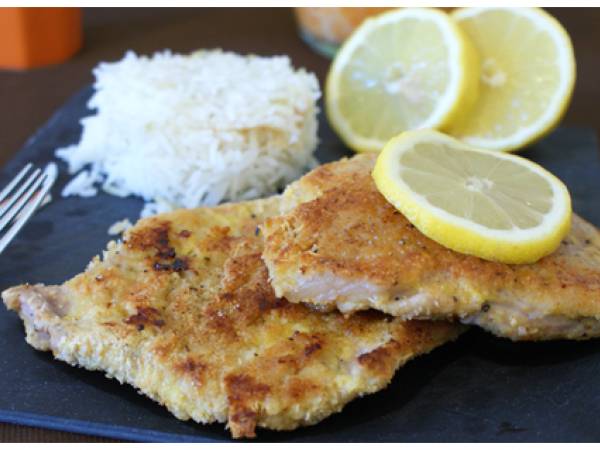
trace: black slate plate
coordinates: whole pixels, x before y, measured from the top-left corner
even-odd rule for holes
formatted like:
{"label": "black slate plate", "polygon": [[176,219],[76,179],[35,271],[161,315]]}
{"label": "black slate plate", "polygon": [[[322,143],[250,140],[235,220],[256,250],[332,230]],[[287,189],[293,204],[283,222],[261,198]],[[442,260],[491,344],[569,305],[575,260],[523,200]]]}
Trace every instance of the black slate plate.
{"label": "black slate plate", "polygon": [[[390,387],[382,392],[353,402],[340,413],[315,426],[287,433],[259,431],[259,440],[272,441],[599,441],[600,433],[596,418],[600,416],[600,384],[596,382],[600,367],[600,340],[581,342],[525,343],[515,344],[473,329],[458,340],[410,363],[397,374]],[[10,422],[125,439],[148,441],[222,441],[230,438],[222,425],[205,426],[177,420],[163,408],[137,393],[133,388],[105,378],[101,373],[74,368],[54,360],[50,354],[35,351],[24,342],[22,326],[16,315],[0,307],[0,420]],[[92,198],[59,198],[59,192],[68,177],[61,164],[61,176],[53,192],[55,200],[38,213],[0,258],[0,289],[24,282],[60,283],[82,270],[91,258],[102,250],[109,238],[105,232],[110,224],[126,216],[135,220],[143,204],[137,198],[120,199],[102,194]],[[562,128],[523,154],[551,170],[567,183],[573,198],[575,211],[600,226],[600,164],[594,133],[584,129]],[[53,149],[77,141],[80,133],[79,118],[89,113],[84,105],[91,92],[91,88],[79,92],[51,118],[0,173],[0,187],[27,161],[42,163],[53,159]],[[319,156],[321,161],[334,160],[349,153],[322,120]]]}

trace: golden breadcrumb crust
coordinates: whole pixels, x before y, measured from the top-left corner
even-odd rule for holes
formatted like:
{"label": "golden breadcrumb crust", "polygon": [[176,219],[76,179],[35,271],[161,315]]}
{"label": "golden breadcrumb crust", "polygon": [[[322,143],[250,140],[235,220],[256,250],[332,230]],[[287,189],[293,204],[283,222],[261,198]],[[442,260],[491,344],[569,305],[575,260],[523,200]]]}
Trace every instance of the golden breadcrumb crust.
{"label": "golden breadcrumb crust", "polygon": [[102,370],[167,407],[178,419],[192,419],[201,423],[226,422],[234,438],[253,437],[257,426],[282,430],[315,423],[342,408],[349,400],[385,387],[398,367],[411,358],[456,337],[463,328],[452,323],[404,322],[376,312],[365,312],[346,318],[337,312],[323,313],[275,297],[267,278],[267,271],[261,259],[262,241],[257,225],[280,209],[280,197],[265,200],[175,212],[143,220],[127,233],[123,243],[110,243],[102,261],[95,258],[86,271],[61,286],[18,286],[2,293],[7,308],[18,311],[25,324],[28,343],[41,350],[51,350],[58,359],[93,370]]}
{"label": "golden breadcrumb crust", "polygon": [[[276,294],[295,302],[309,302],[326,309],[336,307],[346,313],[371,308],[404,318],[437,319],[458,317],[466,323],[476,323],[500,335],[518,339],[583,338],[600,335],[600,234],[595,227],[574,214],[571,232],[555,253],[529,265],[510,265],[488,261],[449,250],[424,236],[378,192],[370,174],[375,158],[371,155],[360,155],[353,158],[321,166],[297,182],[283,194],[288,200],[287,214],[267,219],[263,228],[266,242],[264,256]],[[310,200],[294,205],[296,198]]]}

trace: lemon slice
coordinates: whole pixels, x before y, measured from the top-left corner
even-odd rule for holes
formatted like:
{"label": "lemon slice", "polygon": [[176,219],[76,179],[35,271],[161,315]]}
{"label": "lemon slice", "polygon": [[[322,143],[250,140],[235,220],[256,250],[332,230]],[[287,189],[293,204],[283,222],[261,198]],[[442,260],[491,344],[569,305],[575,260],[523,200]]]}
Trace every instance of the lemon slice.
{"label": "lemon slice", "polygon": [[508,151],[519,149],[543,136],[557,124],[569,104],[575,81],[575,61],[570,38],[560,23],[541,9],[529,8],[465,8],[454,11],[453,17],[475,45],[481,59],[481,78],[479,99],[469,115],[449,130],[451,134],[474,146],[493,150]]}
{"label": "lemon slice", "polygon": [[444,127],[468,111],[476,99],[479,82],[479,63],[473,47],[455,23],[447,14],[435,9],[407,8],[387,12],[366,21],[355,31],[338,52],[328,74],[326,85],[326,108],[330,123],[347,145],[357,151],[379,151],[390,138],[405,130]]}
{"label": "lemon slice", "polygon": [[538,165],[526,159],[510,154],[475,149],[444,134],[429,130],[405,132],[388,142],[378,157],[373,173],[373,177],[379,191],[424,234],[447,248],[486,259],[508,263],[532,263],[555,250],[570,229],[571,205],[569,193],[561,181]]}

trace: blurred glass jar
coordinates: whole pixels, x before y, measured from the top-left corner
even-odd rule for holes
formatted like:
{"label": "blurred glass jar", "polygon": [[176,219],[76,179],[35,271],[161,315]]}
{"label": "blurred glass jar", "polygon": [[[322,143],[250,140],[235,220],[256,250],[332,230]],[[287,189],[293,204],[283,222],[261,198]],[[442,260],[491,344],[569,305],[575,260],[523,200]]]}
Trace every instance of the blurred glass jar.
{"label": "blurred glass jar", "polygon": [[0,68],[9,69],[26,69],[58,63],[65,61],[75,54],[82,46],[82,25],[80,8],[56,7],[6,7],[0,9]]}
{"label": "blurred glass jar", "polygon": [[385,7],[335,7],[331,8],[323,7],[309,7],[305,8],[295,8],[295,14],[300,33],[302,37],[314,50],[323,55],[329,57],[333,57],[340,45],[352,32],[356,28],[367,18],[393,8]]}

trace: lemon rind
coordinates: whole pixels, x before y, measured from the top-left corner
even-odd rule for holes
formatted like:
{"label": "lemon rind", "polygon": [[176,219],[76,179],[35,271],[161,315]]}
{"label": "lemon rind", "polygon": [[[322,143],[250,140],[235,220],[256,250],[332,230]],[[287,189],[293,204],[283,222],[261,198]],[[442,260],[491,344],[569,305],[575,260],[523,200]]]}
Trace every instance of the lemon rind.
{"label": "lemon rind", "polygon": [[[576,65],[573,47],[570,37],[560,22],[540,8],[512,8],[513,13],[520,14],[530,19],[548,33],[554,41],[562,62],[559,66],[561,70],[561,77],[563,81],[544,114],[537,121],[505,139],[487,139],[475,136],[460,136],[461,140],[475,147],[496,151],[511,152],[519,150],[539,140],[552,131],[564,116],[573,94],[576,78]],[[454,10],[450,15],[459,25],[461,20],[475,16],[485,11],[505,8],[474,7]],[[449,131],[454,134],[453,130]]]}
{"label": "lemon rind", "polygon": [[546,216],[542,225],[525,230],[513,230],[509,231],[491,230],[473,222],[453,215],[442,209],[430,204],[421,196],[413,191],[398,175],[399,159],[403,152],[409,151],[416,142],[435,141],[489,155],[489,151],[475,149],[450,137],[434,131],[414,131],[404,133],[390,140],[378,157],[373,173],[375,184],[384,197],[401,212],[426,236],[452,250],[489,260],[515,264],[532,263],[553,252],[570,229],[571,219],[571,203],[568,190],[560,180],[537,164],[518,156],[504,153],[495,154],[496,157],[517,160],[520,164],[541,175],[548,180],[554,195],[553,209]]}
{"label": "lemon rind", "polygon": [[353,131],[336,105],[340,95],[336,81],[339,77],[343,68],[351,58],[353,52],[366,36],[381,24],[394,22],[403,17],[423,17],[434,20],[445,37],[444,41],[448,47],[451,79],[445,92],[434,113],[420,125],[420,128],[446,128],[455,121],[455,116],[462,116],[475,102],[478,91],[479,69],[478,55],[459,26],[444,12],[430,8],[405,8],[387,12],[366,20],[340,48],[330,68],[326,81],[326,113],[330,123],[335,131],[349,147],[358,152],[379,152],[387,141],[358,135]]}

